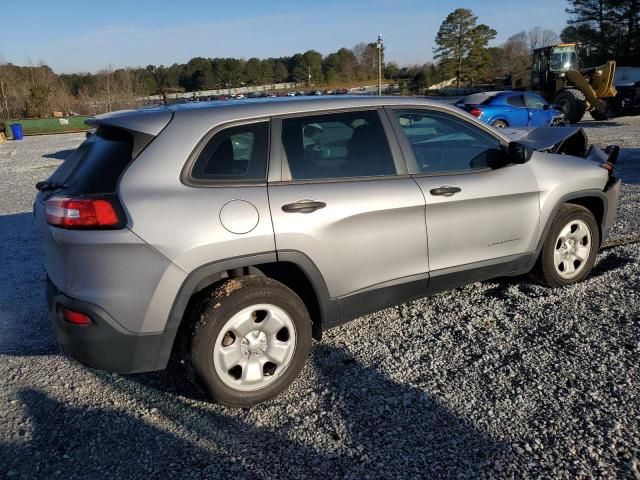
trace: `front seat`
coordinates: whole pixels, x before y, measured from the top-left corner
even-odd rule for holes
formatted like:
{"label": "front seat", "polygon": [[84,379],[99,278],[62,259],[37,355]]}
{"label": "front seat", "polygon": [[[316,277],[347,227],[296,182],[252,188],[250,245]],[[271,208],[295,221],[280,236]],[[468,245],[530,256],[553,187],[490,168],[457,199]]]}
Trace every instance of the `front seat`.
{"label": "front seat", "polygon": [[350,140],[348,141],[346,163],[344,167],[345,176],[378,176],[391,175],[395,173],[395,169],[384,134],[377,128],[368,124],[364,124],[355,129]]}

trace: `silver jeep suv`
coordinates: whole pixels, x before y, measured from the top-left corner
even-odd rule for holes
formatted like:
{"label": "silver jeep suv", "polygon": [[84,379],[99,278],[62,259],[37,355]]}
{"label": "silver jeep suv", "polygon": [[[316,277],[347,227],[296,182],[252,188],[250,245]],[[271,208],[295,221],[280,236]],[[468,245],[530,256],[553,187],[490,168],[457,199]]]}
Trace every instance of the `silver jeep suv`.
{"label": "silver jeep suv", "polygon": [[215,400],[231,406],[251,406],[277,395],[297,376],[308,356],[312,339],[320,339],[322,331],[354,318],[437,291],[495,277],[531,273],[541,283],[557,288],[583,280],[590,273],[599,247],[615,217],[620,185],[613,172],[618,149],[589,148],[581,128],[495,130],[455,107],[415,98],[338,97],[224,102],[127,111],[97,116],[89,122],[96,130],[47,180],[39,183],[34,215],[44,234],[49,305],[61,350],[90,367],[123,373],[165,369],[171,354],[182,355]]}

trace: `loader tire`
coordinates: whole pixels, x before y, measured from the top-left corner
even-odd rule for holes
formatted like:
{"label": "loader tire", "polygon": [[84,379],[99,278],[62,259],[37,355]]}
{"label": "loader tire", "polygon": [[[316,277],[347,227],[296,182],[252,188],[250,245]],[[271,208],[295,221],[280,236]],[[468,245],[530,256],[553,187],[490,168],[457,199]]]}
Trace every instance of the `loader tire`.
{"label": "loader tire", "polygon": [[586,103],[584,94],[580,91],[576,89],[566,89],[557,93],[554,99],[554,103],[558,105],[564,113],[567,121],[572,124],[577,123],[582,119],[586,110]]}

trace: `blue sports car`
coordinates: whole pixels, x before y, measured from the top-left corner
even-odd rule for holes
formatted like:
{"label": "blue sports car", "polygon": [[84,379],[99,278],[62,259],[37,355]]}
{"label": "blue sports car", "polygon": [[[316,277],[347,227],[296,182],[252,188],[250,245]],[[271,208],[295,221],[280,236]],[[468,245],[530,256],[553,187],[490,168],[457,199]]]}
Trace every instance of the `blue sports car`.
{"label": "blue sports car", "polygon": [[473,94],[458,101],[455,105],[467,111],[486,123],[496,128],[515,127],[537,127],[559,125],[564,124],[564,115],[562,111],[556,109],[545,101],[541,96],[531,92],[509,91],[499,91],[497,92],[485,92]]}

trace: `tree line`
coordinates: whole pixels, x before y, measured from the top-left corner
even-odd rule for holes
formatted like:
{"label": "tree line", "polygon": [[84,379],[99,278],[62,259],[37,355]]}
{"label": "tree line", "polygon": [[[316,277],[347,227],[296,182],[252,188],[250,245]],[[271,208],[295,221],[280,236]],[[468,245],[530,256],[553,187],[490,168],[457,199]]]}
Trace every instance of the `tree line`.
{"label": "tree line", "polygon": [[570,17],[568,25],[561,33],[562,40],[568,42],[580,42],[586,50],[586,60],[593,65],[602,64],[611,59],[616,60],[620,65],[640,66],[640,0],[569,0],[569,6],[566,10]]}
{"label": "tree line", "polygon": [[[378,52],[376,44],[363,42],[351,48],[342,48],[327,55],[311,50],[284,57],[262,59],[214,58],[196,57],[183,64],[114,69],[110,66],[96,73],[55,74],[47,65],[18,66],[0,61],[0,118],[49,116],[55,109],[66,113],[93,114],[119,109],[139,106],[141,97],[160,93],[188,92],[287,82],[294,82],[315,87],[323,85],[349,85],[377,80]],[[586,49],[585,62],[594,66],[613,58],[623,65],[640,65],[640,0],[568,0],[569,23],[559,36],[556,32],[538,27],[512,35],[500,46],[488,46],[498,33],[490,25],[478,24],[476,15],[469,9],[456,9],[445,18],[437,32],[433,54],[434,62],[399,67],[395,62],[385,62],[383,50],[383,78],[400,84],[403,93],[423,93],[425,88],[443,81],[454,79],[456,85],[488,82],[506,86],[511,76],[530,67],[532,49],[563,42],[580,42]]]}

